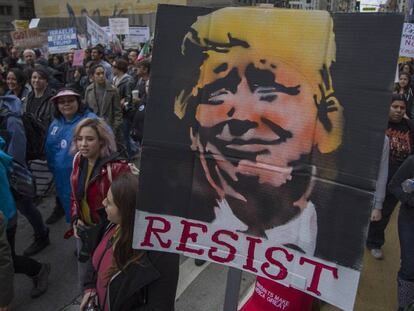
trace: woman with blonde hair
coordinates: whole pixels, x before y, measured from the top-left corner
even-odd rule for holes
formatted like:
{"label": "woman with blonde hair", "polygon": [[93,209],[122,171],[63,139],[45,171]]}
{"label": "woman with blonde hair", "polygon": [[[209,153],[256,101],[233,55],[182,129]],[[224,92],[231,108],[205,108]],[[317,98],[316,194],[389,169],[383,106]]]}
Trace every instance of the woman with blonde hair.
{"label": "woman with blonde hair", "polygon": [[[75,153],[71,178],[71,222],[73,226],[74,234],[77,239],[78,253],[78,257],[79,261],[84,262],[88,261],[90,255],[93,251],[99,239],[99,230],[104,228],[106,220],[106,214],[102,202],[106,196],[113,179],[121,173],[130,171],[128,163],[117,151],[115,140],[113,133],[109,126],[101,119],[96,119],[86,118],[79,123],[74,130],[71,151]],[[84,271],[81,264],[79,270],[80,281],[82,282]]]}

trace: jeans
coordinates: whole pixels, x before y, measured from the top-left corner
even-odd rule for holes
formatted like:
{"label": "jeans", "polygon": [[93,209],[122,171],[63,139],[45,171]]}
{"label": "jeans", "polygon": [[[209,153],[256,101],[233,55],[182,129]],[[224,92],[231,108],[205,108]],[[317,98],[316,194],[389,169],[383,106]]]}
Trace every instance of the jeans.
{"label": "jeans", "polygon": [[399,200],[392,194],[387,191],[386,196],[383,203],[382,215],[382,219],[379,221],[371,222],[369,226],[368,236],[367,238],[366,245],[368,249],[380,249],[384,245],[385,241],[385,230],[388,224],[393,211]]}
{"label": "jeans", "polygon": [[401,206],[398,219],[398,230],[400,243],[401,255],[401,264],[400,269],[398,275],[400,279],[411,282],[414,282],[414,207]]}
{"label": "jeans", "polygon": [[34,233],[36,238],[43,238],[48,234],[48,230],[43,221],[43,219],[38,209],[34,205],[30,198],[19,198],[16,202],[16,206],[19,212],[26,217],[29,222],[34,229]]}
{"label": "jeans", "polygon": [[131,121],[127,118],[123,118],[122,129],[123,139],[129,159],[135,154],[137,153],[137,146],[135,141],[133,141],[130,135],[131,130],[132,126],[131,125]]}

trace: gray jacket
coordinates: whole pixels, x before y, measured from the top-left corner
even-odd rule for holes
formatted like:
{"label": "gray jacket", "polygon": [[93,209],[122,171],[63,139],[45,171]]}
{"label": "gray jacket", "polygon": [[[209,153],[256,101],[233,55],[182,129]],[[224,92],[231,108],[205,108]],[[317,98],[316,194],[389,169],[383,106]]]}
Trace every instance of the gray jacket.
{"label": "gray jacket", "polygon": [[[120,98],[117,89],[107,82],[105,88],[105,90],[102,101],[97,100],[96,96],[95,87],[95,83],[90,84],[85,91],[85,102],[94,113],[99,117],[103,118],[110,125],[117,138],[120,133],[120,126],[122,122],[122,115],[120,103]],[[102,103],[98,106],[98,102]]]}

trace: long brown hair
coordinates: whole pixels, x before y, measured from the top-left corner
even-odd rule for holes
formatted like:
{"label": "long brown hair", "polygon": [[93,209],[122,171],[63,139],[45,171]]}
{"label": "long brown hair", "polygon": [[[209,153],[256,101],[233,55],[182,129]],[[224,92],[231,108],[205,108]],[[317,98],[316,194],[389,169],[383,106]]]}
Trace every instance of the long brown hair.
{"label": "long brown hair", "polygon": [[134,228],[135,211],[136,201],[136,195],[138,188],[138,176],[131,173],[125,173],[118,176],[112,183],[110,189],[112,193],[114,203],[120,211],[121,221],[119,233],[119,236],[116,240],[114,246],[112,267],[108,270],[108,277],[110,277],[120,270],[124,270],[131,262],[138,262],[145,252],[133,249],[132,247]]}

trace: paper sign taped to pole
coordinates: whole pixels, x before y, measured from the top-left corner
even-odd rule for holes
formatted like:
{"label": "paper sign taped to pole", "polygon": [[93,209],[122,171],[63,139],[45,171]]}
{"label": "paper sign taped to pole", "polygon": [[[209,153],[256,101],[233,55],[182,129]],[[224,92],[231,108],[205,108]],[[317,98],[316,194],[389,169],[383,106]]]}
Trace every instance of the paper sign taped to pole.
{"label": "paper sign taped to pole", "polygon": [[[396,60],[398,54],[403,17],[398,15],[331,14],[325,11],[308,11],[242,7],[214,9],[160,5],[158,11],[151,71],[151,84],[144,132],[139,191],[133,247],[177,253],[237,268],[297,289],[346,310],[352,310],[358,285],[367,230],[383,146]],[[372,75],[372,63],[376,63],[376,74]],[[378,40],[365,40],[375,36]]]}

